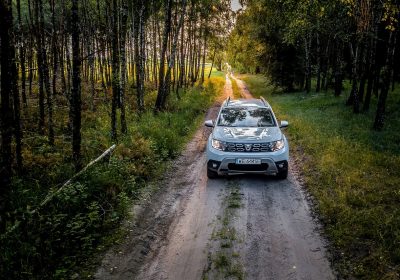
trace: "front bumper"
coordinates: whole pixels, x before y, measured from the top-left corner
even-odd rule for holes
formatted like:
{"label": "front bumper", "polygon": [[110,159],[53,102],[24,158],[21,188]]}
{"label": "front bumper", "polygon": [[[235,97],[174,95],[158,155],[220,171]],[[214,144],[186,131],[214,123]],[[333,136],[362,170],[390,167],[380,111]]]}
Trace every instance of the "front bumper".
{"label": "front bumper", "polygon": [[[289,152],[289,146],[285,138],[285,147],[281,150],[274,152],[244,153],[246,152],[227,152],[214,149],[211,145],[211,140],[209,139],[207,147],[207,168],[216,172],[220,175],[249,174],[255,174],[276,175],[278,172],[283,171],[288,168]],[[236,164],[236,160],[241,158],[242,159],[261,159],[261,165],[240,165]]]}

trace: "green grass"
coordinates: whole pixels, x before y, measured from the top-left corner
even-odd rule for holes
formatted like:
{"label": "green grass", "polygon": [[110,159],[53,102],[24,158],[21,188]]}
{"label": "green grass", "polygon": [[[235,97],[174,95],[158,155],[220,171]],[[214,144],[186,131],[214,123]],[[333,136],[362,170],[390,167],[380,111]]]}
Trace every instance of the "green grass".
{"label": "green grass", "polygon": [[[212,77],[217,78],[224,78],[225,80],[225,76],[227,74],[223,71],[218,71],[215,67],[215,65],[212,70]],[[209,67],[206,67],[206,71],[205,72],[207,77],[208,77],[209,71],[210,70]]]}
{"label": "green grass", "polygon": [[231,78],[232,85],[233,97],[234,99],[238,99],[243,97],[242,96],[239,88],[237,84],[236,80]]}
{"label": "green grass", "polygon": [[[81,272],[81,267],[98,251],[103,251],[122,237],[120,223],[129,213],[133,200],[151,197],[152,184],[161,177],[169,161],[178,156],[203,119],[206,111],[224,87],[219,71],[202,85],[180,92],[181,99],[171,92],[167,110],[154,115],[151,108],[157,92],[148,89],[146,97],[149,111],[139,116],[133,106],[135,97],[132,93],[127,98],[127,120],[129,133],[125,136],[119,135],[118,145],[112,156],[92,167],[74,182],[55,195],[53,199],[43,207],[38,206],[48,193],[58,189],[63,182],[74,174],[73,166],[70,154],[70,140],[64,135],[68,120],[68,112],[61,95],[57,101],[57,112],[55,121],[56,141],[54,148],[47,145],[47,138],[36,134],[35,122],[26,123],[23,155],[25,168],[24,173],[14,178],[10,200],[13,209],[5,215],[8,221],[6,231],[0,234],[0,274],[7,279],[64,279]],[[96,112],[89,111],[87,102],[83,103],[82,128],[82,152],[85,164],[96,157],[113,144],[110,139],[110,105],[100,95],[96,103]],[[34,121],[38,114],[34,106],[29,106],[29,115]],[[83,100],[88,101],[85,90]]]}
{"label": "green grass", "polygon": [[371,112],[355,115],[344,105],[348,93],[348,89],[340,98],[335,98],[332,93],[281,93],[272,87],[264,76],[245,75],[241,77],[246,83],[254,96],[264,96],[270,103],[279,119],[289,120],[290,125],[286,132],[290,137],[291,150],[295,155],[305,180],[306,186],[316,200],[316,208],[325,226],[325,230],[334,248],[333,256],[336,267],[342,275],[351,276],[362,279],[399,279],[400,267],[400,115],[398,108],[400,104],[400,88],[390,93],[388,102],[385,129],[381,132],[376,132],[371,129],[373,123],[376,100],[371,103]]}

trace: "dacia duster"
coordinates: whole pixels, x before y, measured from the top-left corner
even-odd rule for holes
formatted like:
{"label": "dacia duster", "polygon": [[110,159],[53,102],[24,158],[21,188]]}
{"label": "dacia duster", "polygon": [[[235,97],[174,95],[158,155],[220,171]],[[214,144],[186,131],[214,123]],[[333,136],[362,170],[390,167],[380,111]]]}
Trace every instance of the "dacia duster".
{"label": "dacia duster", "polygon": [[215,178],[221,175],[243,174],[247,173],[273,175],[280,179],[286,179],[288,174],[289,146],[286,138],[280,129],[288,126],[288,122],[284,121],[278,122],[272,109],[268,102],[264,98],[258,99],[244,99],[232,100],[229,98],[223,102],[216,121],[211,120],[205,121],[205,126],[212,127],[212,132],[209,137],[207,145],[207,174],[208,178]]}

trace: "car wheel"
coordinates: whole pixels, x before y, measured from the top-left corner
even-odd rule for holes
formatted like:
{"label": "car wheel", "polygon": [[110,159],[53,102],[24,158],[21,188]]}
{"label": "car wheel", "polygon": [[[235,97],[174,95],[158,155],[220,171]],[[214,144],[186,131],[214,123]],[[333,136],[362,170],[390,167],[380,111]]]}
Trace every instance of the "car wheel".
{"label": "car wheel", "polygon": [[287,178],[288,176],[288,169],[280,171],[279,171],[276,176],[277,179],[282,180]]}
{"label": "car wheel", "polygon": [[218,173],[215,171],[208,169],[207,170],[207,177],[210,179],[214,179],[218,177]]}

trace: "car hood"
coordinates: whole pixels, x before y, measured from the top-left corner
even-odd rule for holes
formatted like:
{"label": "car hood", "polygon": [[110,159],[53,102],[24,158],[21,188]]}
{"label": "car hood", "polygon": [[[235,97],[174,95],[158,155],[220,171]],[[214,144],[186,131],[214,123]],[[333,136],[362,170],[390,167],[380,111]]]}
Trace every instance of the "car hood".
{"label": "car hood", "polygon": [[275,141],[282,139],[282,134],[280,128],[276,127],[220,127],[216,126],[213,131],[213,138],[223,141],[234,141],[232,142],[242,141],[246,142],[247,141],[251,142],[258,141],[268,142]]}

